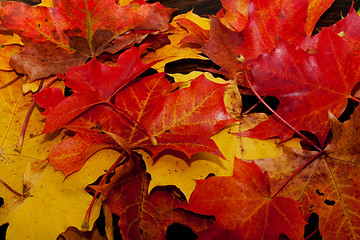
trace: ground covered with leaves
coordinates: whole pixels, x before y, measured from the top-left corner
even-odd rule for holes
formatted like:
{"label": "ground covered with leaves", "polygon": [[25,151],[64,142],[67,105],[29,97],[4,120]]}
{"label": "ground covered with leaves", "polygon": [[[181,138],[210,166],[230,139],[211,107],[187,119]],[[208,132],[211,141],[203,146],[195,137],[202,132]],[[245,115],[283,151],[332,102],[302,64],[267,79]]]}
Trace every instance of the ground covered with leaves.
{"label": "ground covered with leaves", "polygon": [[0,194],[2,201],[0,211],[0,225],[7,239],[220,239],[360,239],[360,141],[359,83],[360,79],[360,17],[353,5],[342,19],[328,27],[316,28],[318,21],[334,0],[222,0],[215,15],[200,16],[192,11],[181,12],[156,2],[137,0],[45,0],[40,5],[10,1],[0,3],[0,112]]}

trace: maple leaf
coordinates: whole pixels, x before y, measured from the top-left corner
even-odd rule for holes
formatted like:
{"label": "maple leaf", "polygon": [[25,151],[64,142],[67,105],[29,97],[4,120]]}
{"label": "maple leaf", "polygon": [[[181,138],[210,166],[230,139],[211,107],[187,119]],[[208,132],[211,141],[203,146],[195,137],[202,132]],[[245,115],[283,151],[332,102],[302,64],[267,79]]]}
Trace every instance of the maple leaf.
{"label": "maple leaf", "polygon": [[[326,10],[326,6],[319,8],[313,8],[319,0],[309,1],[299,0],[293,1],[285,0],[277,1],[273,0],[259,1],[223,1],[224,9],[220,11],[218,17],[211,19],[211,25],[209,41],[207,41],[203,48],[203,53],[207,55],[211,60],[221,67],[220,73],[231,79],[243,69],[239,62],[242,58],[249,59],[255,58],[274,49],[280,40],[286,41],[292,44],[297,45],[309,46],[309,38],[305,33],[315,26],[314,21]],[[238,18],[233,27],[223,19],[223,12],[228,13],[228,17],[224,19],[232,18],[237,14]],[[240,79],[238,75],[240,85],[245,83]],[[243,9],[249,9],[245,15]],[[333,0],[327,0],[326,5]],[[229,11],[229,5],[233,6]],[[240,7],[241,11],[235,11]],[[235,25],[241,22],[241,25]],[[240,28],[244,24],[246,25]]]}
{"label": "maple leaf", "polygon": [[[319,215],[319,229],[320,233],[324,239],[335,239],[339,238],[352,239],[358,239],[360,235],[359,228],[359,202],[358,198],[359,194],[359,175],[358,144],[359,128],[358,124],[360,115],[358,107],[347,122],[341,123],[331,114],[329,114],[333,135],[333,140],[326,149],[324,154],[314,161],[294,177],[288,184],[278,195],[291,197],[303,203],[300,209],[305,219],[309,218],[310,214],[315,213]],[[289,151],[280,163],[277,158],[272,161],[276,164],[279,164],[290,166],[294,166],[294,162],[304,162],[304,154],[299,152]],[[277,170],[271,173],[272,179],[284,179],[283,174],[289,176],[288,168],[279,167],[278,165]],[[269,159],[264,159],[263,166],[269,167]]]}
{"label": "maple leaf", "polygon": [[[327,112],[330,110],[335,116],[339,117],[346,107],[347,102],[347,98],[352,98],[351,93],[352,89],[359,80],[359,70],[358,57],[353,55],[349,51],[349,47],[345,41],[330,29],[323,29],[319,37],[317,54],[310,54],[285,42],[281,42],[271,53],[263,55],[256,59],[249,61],[252,68],[252,72],[254,76],[254,81],[253,86],[257,93],[262,96],[267,95],[276,96],[280,102],[276,112],[297,130],[309,131],[316,134],[322,146],[330,127],[327,120]],[[293,130],[282,124],[274,117],[273,117],[249,131],[241,134],[243,136],[249,136],[264,139],[279,136],[281,141],[292,138]]]}
{"label": "maple leaf", "polygon": [[[359,152],[359,126],[358,122],[360,114],[358,107],[347,122],[341,123],[330,113],[330,119],[333,136],[332,142],[326,148],[325,153],[320,156],[316,152],[306,151],[298,147],[287,147],[283,146],[283,154],[275,157],[253,160],[264,171],[268,172],[271,182],[271,191],[278,191],[285,181],[289,181],[276,196],[289,197],[303,203],[299,208],[306,220],[313,212],[319,215],[319,227],[320,233],[324,239],[344,238],[349,239],[357,239],[359,236],[359,210],[358,206],[359,184],[359,164],[358,160]],[[302,170],[290,179],[289,178],[292,174],[300,169]],[[317,154],[318,158],[314,158]]]}
{"label": "maple leaf", "polygon": [[[1,7],[2,26],[19,34],[25,43],[25,47],[22,53],[13,55],[11,63],[19,73],[26,73],[32,80],[47,77],[53,74],[65,72],[69,66],[81,65],[90,57],[95,57],[104,52],[114,53],[132,45],[136,41],[138,36],[134,34],[133,41],[129,41],[126,33],[131,34],[141,29],[143,37],[152,32],[165,31],[168,27],[168,23],[173,10],[165,8],[158,3],[148,4],[144,2],[125,6],[117,6],[114,0],[99,1],[95,0],[77,1],[61,0],[53,7],[33,7],[23,3],[11,2],[3,3]],[[125,39],[128,43],[124,45]]]}
{"label": "maple leaf", "polygon": [[[165,149],[173,149],[185,153],[188,158],[195,153],[203,151],[223,156],[210,137],[226,125],[235,121],[226,111],[223,99],[226,84],[214,83],[201,76],[193,80],[190,87],[181,89],[170,93],[172,86],[162,72],[140,79],[117,93],[114,105],[119,109],[123,109],[127,114],[121,115],[117,113],[110,107],[98,105],[92,108],[70,123],[66,125],[66,128],[84,136],[90,136],[84,142],[88,144],[103,143],[116,143],[106,132],[111,133],[126,140],[128,146],[132,149],[149,149],[155,157]],[[57,152],[63,154],[56,154],[54,149],[49,156],[50,162],[58,169],[76,171],[78,168],[73,166],[73,152],[81,151],[72,149],[74,145],[63,142],[66,148],[60,146],[55,148]],[[144,130],[145,128],[158,141],[155,147]],[[87,158],[81,158],[83,163]],[[67,175],[71,171],[65,170]],[[82,164],[74,164],[78,167]]]}
{"label": "maple leaf", "polygon": [[326,149],[326,154],[314,164],[313,171],[309,173],[311,177],[300,200],[305,203],[302,210],[307,218],[313,210],[319,215],[319,229],[323,238],[335,238],[358,239],[360,235],[359,226],[359,219],[360,211],[358,207],[359,203],[358,197],[360,193],[359,188],[360,184],[359,181],[360,177],[359,172],[359,127],[360,111],[358,106],[349,120],[341,124],[330,112],[329,114],[333,136],[333,140]]}
{"label": "maple leaf", "polygon": [[[216,222],[222,229],[229,230],[232,234],[237,236],[241,239],[278,239],[280,234],[283,233],[291,239],[302,239],[304,230],[305,222],[302,217],[299,208],[300,204],[296,201],[292,199],[284,197],[277,197],[271,198],[270,193],[270,183],[267,173],[262,173],[255,163],[249,163],[236,159],[234,166],[234,173],[232,177],[213,177],[203,180],[198,180],[195,190],[191,196],[188,206],[181,206],[187,209],[202,214],[215,216]],[[274,221],[277,225],[273,225]]]}
{"label": "maple leaf", "polygon": [[[203,216],[193,214],[175,208],[182,201],[169,191],[163,190],[155,190],[148,196],[148,191],[149,179],[146,174],[145,170],[139,169],[139,164],[138,167],[135,168],[116,184],[114,188],[108,193],[106,202],[111,212],[119,216],[120,218],[118,223],[123,239],[165,239],[165,233],[168,226],[174,223],[179,223],[191,227],[194,232],[202,231],[211,225],[212,221]],[[131,178],[131,182],[126,180]]]}
{"label": "maple leaf", "polygon": [[219,19],[212,19],[209,40],[203,47],[203,52],[213,61],[220,66],[227,77],[232,78],[238,72],[242,70],[238,59],[241,55],[247,59],[256,57],[264,53],[269,52],[276,46],[279,39],[283,39],[294,44],[302,42],[305,36],[304,27],[304,22],[306,17],[307,7],[307,1],[300,0],[292,1],[285,0],[279,1],[268,0],[266,1],[250,1],[248,4],[248,19],[244,29],[240,32],[231,30],[222,24]]}
{"label": "maple leaf", "polygon": [[[0,86],[2,86],[0,89],[0,111],[2,112],[2,116],[0,120],[0,130],[2,134],[0,136],[0,148],[3,150],[14,148],[19,138],[22,127],[23,120],[27,112],[32,100],[30,95],[24,95],[21,88],[22,84],[22,80],[26,80],[23,78],[21,78],[17,81],[13,82],[14,79],[18,79],[18,75],[13,71],[0,71]],[[39,135],[43,127],[43,123],[44,117],[38,111],[34,111],[30,119],[35,123],[28,127],[25,133],[25,141],[29,139],[33,136]]]}
{"label": "maple leaf", "polygon": [[[13,183],[12,177],[19,183],[10,185],[21,195],[16,195],[1,185],[0,191],[2,198],[5,194],[5,203],[0,209],[0,225],[10,223],[6,235],[8,239],[45,239],[50,238],[54,239],[61,233],[65,231],[68,226],[75,226],[79,229],[92,198],[85,190],[86,186],[96,180],[112,163],[113,159],[104,154],[88,161],[83,167],[82,170],[64,179],[63,173],[54,170],[51,165],[44,166],[43,158],[47,151],[55,143],[51,141],[46,141],[45,134],[25,143],[22,155],[11,152],[2,156],[1,167],[1,176],[6,183]],[[100,212],[100,202],[96,202],[90,222],[92,226]],[[29,167],[23,172],[17,166],[22,164]],[[27,231],[23,231],[26,227]],[[60,136],[55,142],[59,140]]]}
{"label": "maple leaf", "polygon": [[[129,136],[133,143],[130,146],[137,147],[144,147],[150,150],[155,156],[165,149],[169,148],[183,152],[189,157],[193,154],[202,151],[209,152],[222,156],[210,137],[215,133],[228,124],[235,121],[226,111],[223,99],[225,88],[227,84],[220,84],[209,81],[203,75],[191,81],[191,86],[187,88],[183,88],[166,95],[159,97],[160,90],[150,91],[152,98],[158,97],[157,101],[147,103],[147,102],[140,103],[134,110],[141,111],[141,116],[145,119],[139,121],[157,139],[158,145],[153,147],[148,138],[140,137],[133,133]],[[136,111],[131,111],[132,106],[128,102],[129,95],[125,91],[117,95],[116,105],[123,109],[129,109],[129,112],[136,113]],[[164,90],[172,88],[165,78],[160,78],[158,84],[163,86]],[[134,99],[138,94],[133,94]],[[144,80],[143,84],[147,84]],[[151,108],[151,112],[147,109]]]}
{"label": "maple leaf", "polygon": [[93,59],[86,64],[81,66],[77,66],[69,68],[66,74],[66,85],[72,89],[73,93],[70,97],[63,97],[62,90],[58,88],[52,88],[41,91],[35,95],[35,99],[40,106],[46,109],[47,119],[43,132],[52,132],[63,126],[88,109],[99,104],[111,104],[112,97],[127,84],[151,66],[151,64],[145,64],[140,60],[140,56],[144,49],[131,48],[120,55],[117,61],[117,65],[113,67],[98,62],[97,60]]}

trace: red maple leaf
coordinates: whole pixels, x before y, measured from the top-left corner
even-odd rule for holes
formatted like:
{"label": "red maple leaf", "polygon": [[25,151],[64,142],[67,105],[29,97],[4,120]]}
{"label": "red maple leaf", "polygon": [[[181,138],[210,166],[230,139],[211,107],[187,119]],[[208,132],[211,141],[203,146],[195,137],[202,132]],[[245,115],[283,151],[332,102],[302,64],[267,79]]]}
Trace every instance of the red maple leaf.
{"label": "red maple leaf", "polygon": [[58,0],[53,8],[45,7],[33,7],[24,3],[8,2],[2,4],[1,11],[2,25],[20,35],[25,43],[24,51],[12,57],[11,62],[18,73],[25,73],[32,79],[44,78],[57,73],[64,73],[69,66],[81,65],[90,57],[96,57],[104,52],[115,53],[140,41],[148,34],[167,30],[169,20],[173,10],[164,7],[158,3],[148,4],[143,1],[138,1],[134,6],[130,4],[124,7],[118,5],[112,0]]}
{"label": "red maple leaf", "polygon": [[[299,202],[286,197],[271,197],[269,178],[267,173],[262,173],[258,166],[254,163],[249,163],[236,159],[234,166],[234,173],[232,177],[213,177],[203,180],[198,180],[197,185],[190,198],[188,206],[182,205],[185,209],[190,210],[196,213],[215,216],[217,225],[211,230],[210,234],[221,234],[221,236],[235,236],[239,239],[279,239],[280,234],[283,233],[291,239],[303,239],[304,227],[306,223],[302,217],[299,208]],[[212,236],[216,239],[222,239],[218,236]],[[206,237],[207,233],[201,233]]]}
{"label": "red maple leaf", "polygon": [[[310,39],[306,34],[314,25],[318,15],[325,11],[325,8],[313,8],[313,4],[316,4],[317,0],[311,1],[298,0],[294,1],[290,0],[283,0],[279,1],[271,0],[260,1],[258,0],[246,1],[244,0],[241,7],[246,9],[248,4],[248,14],[246,23],[244,27],[228,27],[232,24],[223,25],[223,19],[212,18],[209,39],[203,47],[203,52],[214,62],[221,67],[220,73],[229,78],[234,78],[234,76],[243,70],[239,60],[243,57],[246,59],[256,58],[262,54],[272,51],[277,45],[280,40],[296,45],[308,47]],[[237,12],[230,15],[238,14],[239,18],[234,24],[240,23],[244,24],[245,15]],[[229,4],[235,4],[230,1],[226,1],[225,6],[218,17],[222,17],[224,12],[229,11]],[[325,7],[334,0],[324,0]],[[240,78],[239,83],[243,84]]]}
{"label": "red maple leaf", "polygon": [[[46,123],[43,132],[52,132],[63,126],[88,109],[99,104],[107,104],[112,105],[111,100],[123,87],[151,66],[152,64],[145,64],[141,61],[140,56],[144,50],[143,48],[138,49],[133,47],[119,56],[116,67],[109,66],[99,63],[97,60],[93,59],[84,65],[69,68],[66,74],[66,85],[72,89],[73,94],[66,98],[59,98],[54,99],[54,94],[58,96],[62,95],[62,90],[58,88],[53,88],[42,91],[35,95],[35,99],[40,106],[47,109],[46,113],[47,115]],[[59,101],[56,104],[56,99]]]}
{"label": "red maple leaf", "polygon": [[[271,53],[263,55],[256,59],[249,60],[254,78],[253,88],[262,96],[268,95],[277,97],[280,102],[276,112],[291,125],[299,131],[309,131],[315,134],[318,138],[321,144],[323,144],[330,128],[328,121],[328,111],[331,111],[338,118],[344,110],[347,104],[347,99],[351,98],[351,92],[356,83],[360,80],[359,69],[359,57],[350,53],[348,44],[331,29],[323,29],[319,36],[318,45],[316,54],[310,54],[285,42],[280,43]],[[239,135],[244,136],[249,136],[264,139],[279,136],[281,141],[291,138],[293,134],[292,130],[278,121],[274,116],[268,120],[258,125],[254,128]]]}
{"label": "red maple leaf", "polygon": [[[279,39],[283,39],[294,44],[301,43],[306,36],[304,29],[304,24],[307,12],[307,1],[299,0],[294,1],[290,0],[274,1],[276,0],[268,0],[264,1],[250,1],[248,4],[248,19],[244,28],[240,31],[231,30],[223,25],[218,19],[212,19],[209,40],[204,46],[203,51],[208,57],[222,68],[222,73],[231,78],[242,69],[238,59],[241,55],[247,59],[253,58],[270,51],[276,46]],[[241,13],[242,19],[244,16]]]}
{"label": "red maple leaf", "polygon": [[[140,78],[128,85],[116,94],[116,99],[114,105],[96,105],[87,110],[81,109],[84,113],[69,123],[64,127],[79,134],[79,137],[85,136],[83,147],[76,150],[71,149],[71,145],[64,142],[56,146],[49,155],[50,162],[58,169],[62,170],[66,175],[78,170],[87,159],[81,156],[84,151],[93,153],[92,149],[98,150],[97,145],[107,147],[117,145],[114,137],[120,137],[126,141],[125,145],[132,149],[143,148],[150,150],[154,157],[167,148],[183,152],[189,157],[193,154],[200,151],[207,152],[222,156],[216,145],[210,138],[214,134],[226,125],[235,121],[226,111],[223,99],[226,84],[220,84],[209,81],[203,75],[193,80],[190,87],[170,92],[174,88],[164,76],[164,72],[143,78]],[[75,162],[73,158],[74,152],[78,153],[79,157]],[[151,136],[157,140],[157,146],[151,140]],[[92,148],[86,151],[87,146]],[[89,144],[91,138],[95,139]],[[67,112],[62,110],[63,115]],[[90,67],[92,65],[84,65]]]}

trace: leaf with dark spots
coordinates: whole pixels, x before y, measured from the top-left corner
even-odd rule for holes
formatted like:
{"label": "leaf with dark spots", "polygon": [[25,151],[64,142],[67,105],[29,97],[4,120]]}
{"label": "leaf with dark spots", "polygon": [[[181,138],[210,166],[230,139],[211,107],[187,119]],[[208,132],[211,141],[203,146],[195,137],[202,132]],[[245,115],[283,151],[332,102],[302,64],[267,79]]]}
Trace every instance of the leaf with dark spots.
{"label": "leaf with dark spots", "polygon": [[324,203],[330,206],[334,206],[335,202],[336,201],[330,201],[332,200],[325,199]]}
{"label": "leaf with dark spots", "polygon": [[316,193],[320,196],[324,196],[324,193],[320,192],[319,189],[316,189]]}
{"label": "leaf with dark spots", "polygon": [[[278,196],[290,197],[297,200],[303,204],[299,207],[305,219],[308,219],[312,213],[316,213],[319,217],[319,229],[321,236],[325,239],[357,239],[360,234],[359,216],[360,216],[359,202],[360,190],[360,166],[358,157],[348,158],[353,153],[358,153],[359,120],[360,112],[358,107],[349,120],[341,124],[332,114],[330,119],[333,135],[332,141],[325,151],[325,154],[316,159],[304,169],[291,179],[284,188],[279,192]],[[255,160],[262,170],[266,170],[269,174],[272,184],[276,189],[299,167],[311,158],[315,153],[298,149],[289,149],[280,158]]]}

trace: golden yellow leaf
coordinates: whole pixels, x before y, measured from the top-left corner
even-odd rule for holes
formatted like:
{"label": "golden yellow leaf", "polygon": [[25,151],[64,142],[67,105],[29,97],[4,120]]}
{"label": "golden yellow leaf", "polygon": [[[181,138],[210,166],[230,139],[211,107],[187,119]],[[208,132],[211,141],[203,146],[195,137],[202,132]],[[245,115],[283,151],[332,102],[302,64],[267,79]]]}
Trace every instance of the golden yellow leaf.
{"label": "golden yellow leaf", "polygon": [[[73,226],[80,229],[86,213],[92,199],[92,196],[85,191],[85,187],[94,181],[112,165],[114,158],[118,153],[110,150],[100,152],[88,160],[81,170],[64,179],[64,174],[60,171],[55,171],[53,167],[49,164],[44,167],[40,164],[40,168],[34,167],[30,170],[24,172],[23,184],[25,179],[30,180],[27,185],[23,187],[25,192],[19,191],[24,196],[18,196],[14,194],[12,201],[5,201],[5,203],[0,209],[0,225],[9,223],[7,234],[7,239],[39,239],[37,240],[55,239],[58,235],[66,230],[68,226]],[[101,204],[98,200],[92,209],[90,221],[90,226],[92,226],[99,214]],[[30,159],[21,155],[16,156],[16,162],[20,162],[20,157],[24,163],[26,160],[30,162],[30,166],[33,164],[37,165],[40,160],[32,157]],[[1,195],[3,195],[8,189],[1,188]],[[27,176],[25,174],[35,175],[35,177]],[[36,143],[33,149],[39,145]],[[4,175],[1,169],[0,175]],[[0,164],[4,165],[4,161]],[[20,172],[17,176],[21,176]]]}
{"label": "golden yellow leaf", "polygon": [[147,171],[151,176],[151,180],[149,186],[149,194],[153,188],[157,186],[161,186],[174,185],[182,191],[187,199],[189,199],[191,194],[195,188],[196,184],[196,180],[206,178],[211,172],[217,176],[232,176],[233,160],[225,160],[213,155],[206,153],[202,153],[196,154],[190,159],[189,163],[180,158],[173,155],[164,155],[154,162],[152,158],[141,150],[142,155],[147,167]]}
{"label": "golden yellow leaf", "polygon": [[[0,149],[5,150],[10,148],[14,148],[18,141],[26,115],[33,99],[30,94],[24,95],[22,92],[22,79],[20,79],[6,87],[0,88],[0,110],[2,114],[0,121]],[[44,118],[39,111],[35,109],[30,117],[30,121],[25,134],[25,140],[37,135],[41,134],[44,124]],[[4,86],[19,76],[13,72],[0,71],[0,86]]]}

